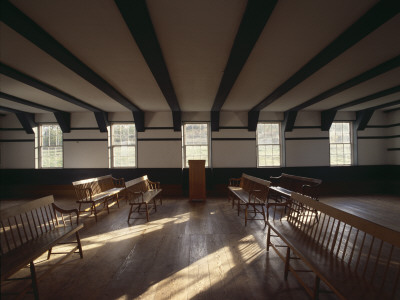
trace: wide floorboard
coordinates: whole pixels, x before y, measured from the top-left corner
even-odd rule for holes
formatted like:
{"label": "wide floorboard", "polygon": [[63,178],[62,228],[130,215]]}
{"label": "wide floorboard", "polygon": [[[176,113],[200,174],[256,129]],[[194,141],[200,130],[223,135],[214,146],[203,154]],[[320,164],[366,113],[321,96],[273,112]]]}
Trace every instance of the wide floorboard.
{"label": "wide floorboard", "polygon": [[[190,202],[186,199],[165,199],[157,212],[150,215],[150,222],[146,223],[144,219],[131,220],[127,222],[129,206],[122,201],[120,208],[113,206],[108,214],[104,210],[99,216],[99,220],[96,224],[93,216],[84,216],[81,220],[86,224],[81,233],[84,255],[84,259],[79,259],[79,255],[70,256],[39,281],[40,299],[219,299],[309,299],[308,295],[295,279],[290,274],[287,282],[283,278],[283,263],[274,251],[266,252],[266,232],[263,221],[251,221],[244,227],[244,214],[238,216],[236,211],[226,199],[216,198],[201,202]],[[36,261],[39,276],[64,256],[53,255],[50,260],[44,255]],[[21,282],[2,284],[2,292],[22,290],[25,283]],[[67,208],[76,206],[73,199],[56,200],[60,206]],[[337,299],[330,293],[321,295],[321,299]],[[32,295],[26,294],[24,299],[33,299]],[[331,199],[326,199],[330,204],[335,202]],[[342,201],[338,201],[336,205],[343,205]],[[29,271],[21,270],[20,275]],[[314,282],[311,275],[309,281]]]}

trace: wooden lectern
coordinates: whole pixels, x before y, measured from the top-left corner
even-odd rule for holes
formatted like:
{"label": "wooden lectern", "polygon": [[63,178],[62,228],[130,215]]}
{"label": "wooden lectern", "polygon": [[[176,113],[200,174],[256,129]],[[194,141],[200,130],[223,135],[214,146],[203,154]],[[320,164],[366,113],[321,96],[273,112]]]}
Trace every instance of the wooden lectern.
{"label": "wooden lectern", "polygon": [[189,201],[201,199],[205,201],[206,199],[206,190],[205,167],[205,160],[189,160]]}

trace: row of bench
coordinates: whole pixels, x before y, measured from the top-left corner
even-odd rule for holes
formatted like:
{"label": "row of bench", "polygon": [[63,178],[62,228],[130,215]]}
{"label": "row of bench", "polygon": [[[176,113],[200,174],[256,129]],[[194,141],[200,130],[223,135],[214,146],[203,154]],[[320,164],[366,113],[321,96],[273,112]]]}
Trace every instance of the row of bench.
{"label": "row of bench", "polygon": [[[123,179],[116,179],[109,175],[105,176],[78,181],[73,183],[77,197],[78,209],[65,210],[55,205],[53,196],[48,196],[5,209],[1,210],[0,220],[1,226],[0,237],[1,245],[0,249],[1,267],[1,281],[8,281],[26,279],[31,280],[31,286],[35,299],[39,299],[38,278],[36,272],[34,261],[44,253],[48,251],[47,260],[53,254],[52,249],[58,244],[71,243],[75,245],[62,260],[74,253],[78,253],[82,259],[83,255],[79,232],[84,226],[79,220],[80,213],[88,211],[94,215],[97,223],[98,206],[102,205],[109,213],[109,205],[115,201],[119,208],[119,200],[124,197],[130,206],[128,223],[134,212],[145,213],[147,221],[149,221],[149,210],[156,210],[156,203],[157,199],[162,204],[160,183],[150,181],[146,175],[125,183]],[[14,274],[29,264],[30,272],[30,277],[15,278]],[[17,293],[22,297],[28,290],[24,290]],[[85,205],[89,205],[88,210],[83,209]]]}
{"label": "row of bench", "polygon": [[[228,199],[232,200],[232,205],[237,205],[239,214],[243,205],[245,209],[245,226],[250,212],[254,213],[253,220],[258,214],[268,227],[267,238],[267,252],[271,247],[284,262],[284,280],[291,272],[313,299],[318,299],[320,292],[332,292],[340,299],[399,299],[400,295],[400,233],[332,207],[318,201],[318,188],[321,182],[315,179],[284,174],[269,181],[244,174],[240,179],[231,179],[228,188]],[[303,277],[304,272],[310,272],[314,274],[313,285]],[[325,285],[329,289],[321,291],[321,280]],[[270,199],[276,200],[270,203]]]}

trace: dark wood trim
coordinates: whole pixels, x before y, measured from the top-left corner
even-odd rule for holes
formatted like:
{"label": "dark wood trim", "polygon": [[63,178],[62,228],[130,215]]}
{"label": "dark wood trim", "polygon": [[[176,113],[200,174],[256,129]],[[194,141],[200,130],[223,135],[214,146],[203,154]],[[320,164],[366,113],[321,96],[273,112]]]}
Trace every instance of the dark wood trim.
{"label": "dark wood trim", "polygon": [[177,97],[165,62],[162,53],[149,13],[145,0],[128,1],[114,0],[124,20],[150,69],[172,112],[174,128],[175,131],[180,131],[181,116],[181,112]]}
{"label": "dark wood trim", "polygon": [[386,139],[399,138],[400,136],[400,135],[394,135],[392,136],[358,136],[358,139]]}
{"label": "dark wood trim", "polygon": [[285,140],[329,140],[329,137],[296,137],[286,138],[285,136]]}
{"label": "dark wood trim", "polygon": [[108,139],[91,139],[80,138],[76,139],[63,139],[63,142],[96,142],[101,141],[108,142]]}
{"label": "dark wood trim", "polygon": [[0,106],[0,110],[11,112],[15,114],[21,125],[27,134],[33,134],[33,127],[36,127],[37,125],[34,120],[34,114],[25,112],[18,110],[6,107]]}
{"label": "dark wood trim", "polygon": [[0,143],[4,143],[17,142],[33,142],[36,140],[32,139],[0,139]]}
{"label": "dark wood trim", "polygon": [[249,0],[244,13],[236,36],[231,50],[230,55],[221,80],[211,111],[212,131],[219,131],[219,113],[229,94],[234,84],[249,56],[254,46],[258,39],[275,7],[277,0],[267,1]]}
{"label": "dark wood trim", "polygon": [[400,151],[400,148],[387,148],[387,151]]}
{"label": "dark wood trim", "polygon": [[321,126],[294,126],[293,129],[321,129]]}
{"label": "dark wood trim", "polygon": [[400,107],[396,107],[398,108],[395,108],[383,111],[386,113],[389,113],[400,110]]}
{"label": "dark wood trim", "polygon": [[0,93],[0,98],[3,98],[13,102],[36,108],[39,109],[50,112],[56,112],[60,110],[55,109],[42,105],[26,100],[18,97],[1,92]]}
{"label": "dark wood trim", "polygon": [[346,30],[337,38],[314,57],[298,71],[276,89],[259,103],[250,110],[253,111],[260,111],[278,99],[283,95],[310,76],[337,57],[376,29],[396,15],[399,11],[399,4],[394,1],[380,1]]}
{"label": "dark wood trim", "polygon": [[367,128],[388,128],[400,126],[400,123],[394,123],[396,124],[384,125],[369,125],[365,127]]}
{"label": "dark wood trim", "polygon": [[35,45],[90,83],[116,101],[127,108],[133,111],[142,111],[120,93],[106,81],[97,74],[76,57],[62,45],[32,20],[8,1],[1,1],[2,14],[1,15],[1,20],[11,28],[30,41]]}
{"label": "dark wood trim", "polygon": [[251,131],[256,131],[259,118],[260,111],[252,111],[252,110],[248,112],[248,130]]}
{"label": "dark wood trim", "polygon": [[396,93],[400,91],[400,85],[384,90],[380,91],[364,97],[351,101],[335,107],[331,108],[333,110],[339,110],[357,105],[379,98]]}
{"label": "dark wood trim", "polygon": [[0,128],[0,131],[24,131],[24,129],[22,128]]}
{"label": "dark wood trim", "polygon": [[174,127],[145,127],[146,130],[174,130]]}
{"label": "dark wood trim", "polygon": [[74,127],[76,128],[71,128],[72,131],[77,130],[96,130],[96,131],[100,128],[96,127]]}
{"label": "dark wood trim", "polygon": [[400,66],[400,55],[399,55],[377,66],[342,83],[320,94],[297,106],[290,109],[291,110],[301,110],[322,101],[343,91],[382,74],[396,68]]}
{"label": "dark wood trim", "polygon": [[220,126],[219,129],[228,130],[234,129],[247,130],[248,128],[249,127],[239,126]]}
{"label": "dark wood trim", "polygon": [[99,127],[100,132],[107,132],[107,127],[110,124],[108,120],[108,113],[106,112],[94,112],[95,118],[97,123]]}
{"label": "dark wood trim", "polygon": [[180,138],[138,138],[137,141],[182,141],[182,139]]}
{"label": "dark wood trim", "polygon": [[390,102],[375,106],[368,108],[371,109],[375,110],[379,109],[392,106],[397,105],[399,105],[400,104],[400,100],[397,100]]}
{"label": "dark wood trim", "polygon": [[256,138],[213,138],[210,140],[215,141],[256,141]]}

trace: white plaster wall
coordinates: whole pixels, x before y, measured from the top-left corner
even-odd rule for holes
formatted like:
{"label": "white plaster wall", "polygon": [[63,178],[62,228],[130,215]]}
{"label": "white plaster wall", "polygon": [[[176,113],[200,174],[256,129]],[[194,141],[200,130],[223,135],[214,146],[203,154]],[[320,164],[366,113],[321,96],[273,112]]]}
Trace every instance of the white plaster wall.
{"label": "white plaster wall", "polygon": [[286,166],[289,167],[312,166],[330,166],[329,155],[329,140],[286,140]]}
{"label": "white plaster wall", "polygon": [[70,142],[64,142],[64,168],[108,168],[108,145],[107,141],[74,141]]}
{"label": "white plaster wall", "polygon": [[256,144],[255,140],[253,141],[232,141],[228,140],[226,141],[213,141],[212,146],[212,163],[213,167],[218,168],[245,167],[257,167],[256,154]]}
{"label": "white plaster wall", "polygon": [[164,141],[160,142],[156,141],[138,141],[138,168],[182,168],[182,149],[180,141]]}
{"label": "white plaster wall", "polygon": [[0,168],[7,169],[7,168],[14,169],[32,169],[35,167],[34,162],[34,142],[9,142],[5,143],[0,143]]}

